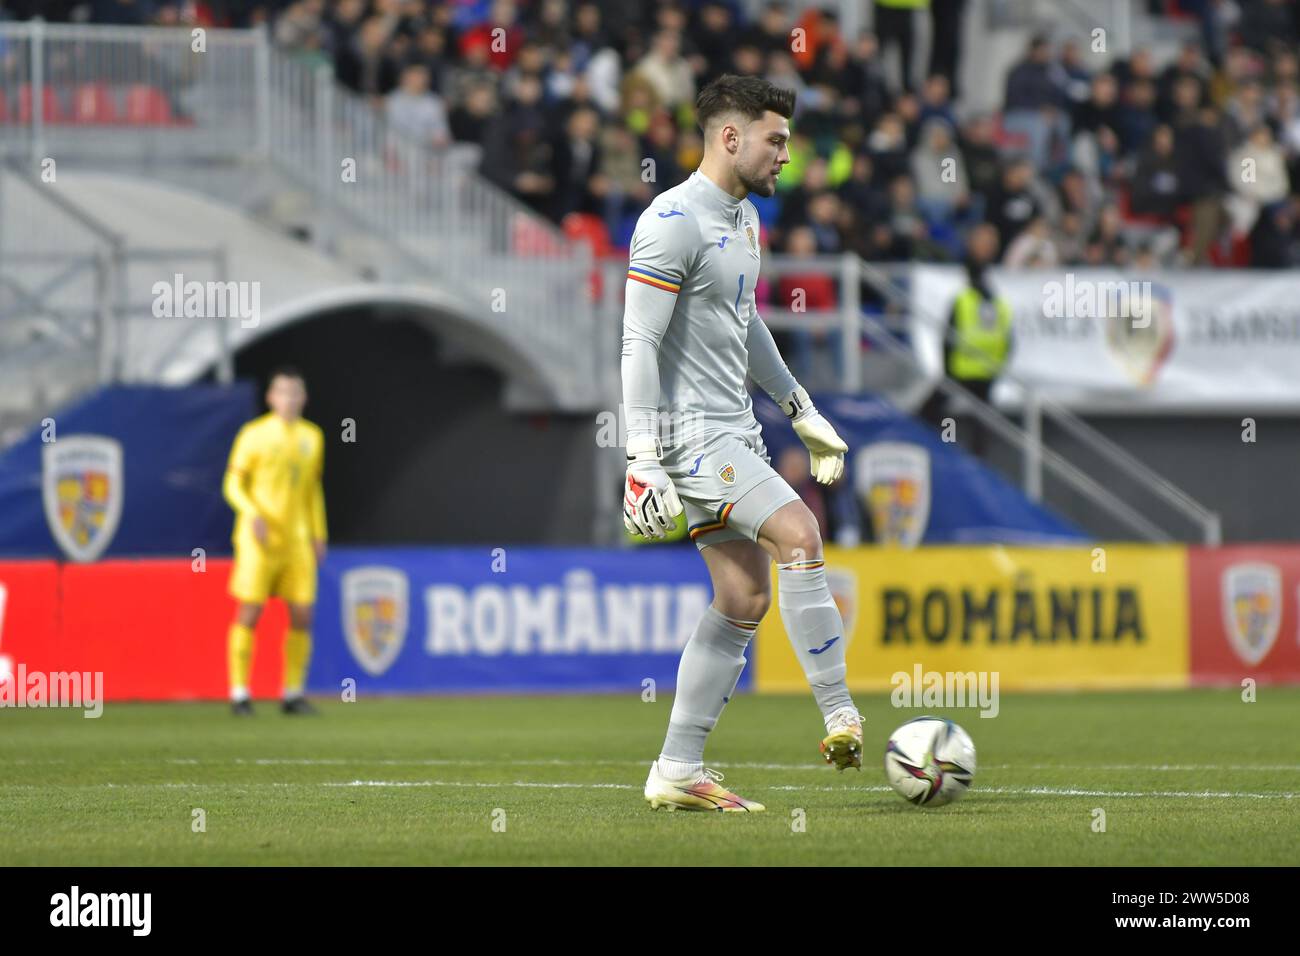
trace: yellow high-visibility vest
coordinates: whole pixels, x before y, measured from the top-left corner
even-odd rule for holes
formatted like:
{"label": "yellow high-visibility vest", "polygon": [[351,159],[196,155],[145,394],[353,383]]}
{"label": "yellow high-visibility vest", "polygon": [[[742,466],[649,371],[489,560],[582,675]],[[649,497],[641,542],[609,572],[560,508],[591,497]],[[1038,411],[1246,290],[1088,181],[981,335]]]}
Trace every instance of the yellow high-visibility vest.
{"label": "yellow high-visibility vest", "polygon": [[957,339],[950,354],[948,372],[951,377],[960,380],[985,380],[994,378],[1000,371],[1009,352],[1012,323],[1011,310],[1007,301],[1000,297],[987,301],[976,288],[967,288],[956,299],[954,323]]}

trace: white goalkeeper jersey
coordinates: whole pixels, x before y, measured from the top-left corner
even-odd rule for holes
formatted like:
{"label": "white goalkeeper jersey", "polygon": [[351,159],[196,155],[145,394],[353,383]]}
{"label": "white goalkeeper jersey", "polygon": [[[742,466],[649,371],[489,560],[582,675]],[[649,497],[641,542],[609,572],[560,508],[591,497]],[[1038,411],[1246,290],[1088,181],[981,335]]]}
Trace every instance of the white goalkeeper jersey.
{"label": "white goalkeeper jersey", "polygon": [[797,386],[755,308],[755,290],[760,268],[758,211],[748,199],[736,199],[697,170],[685,182],[660,194],[640,216],[631,243],[626,292],[621,370],[628,436],[652,434],[663,439],[663,465],[670,475],[681,470],[713,437],[727,433],[740,436],[755,449],[762,449],[761,434],[746,387],[747,374],[775,400],[789,395]]}

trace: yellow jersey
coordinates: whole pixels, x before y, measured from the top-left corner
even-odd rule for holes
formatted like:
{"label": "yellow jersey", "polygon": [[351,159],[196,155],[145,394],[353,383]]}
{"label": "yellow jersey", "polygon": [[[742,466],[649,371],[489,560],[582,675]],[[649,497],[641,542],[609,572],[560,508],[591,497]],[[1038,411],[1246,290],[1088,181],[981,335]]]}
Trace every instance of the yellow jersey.
{"label": "yellow jersey", "polygon": [[300,418],[291,424],[271,411],[243,425],[237,436],[231,451],[223,487],[224,497],[237,514],[232,539],[237,549],[258,544],[252,528],[253,519],[259,515],[266,521],[268,529],[266,550],[277,551],[327,540],[322,479],[324,437],[319,426]]}

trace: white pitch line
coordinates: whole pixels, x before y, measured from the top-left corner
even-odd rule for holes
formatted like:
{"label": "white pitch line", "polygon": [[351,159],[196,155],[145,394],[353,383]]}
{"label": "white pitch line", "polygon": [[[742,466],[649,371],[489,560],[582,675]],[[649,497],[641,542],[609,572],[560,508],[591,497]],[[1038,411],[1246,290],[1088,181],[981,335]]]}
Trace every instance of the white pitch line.
{"label": "white pitch line", "polygon": [[[997,787],[974,787],[973,791],[993,794],[1131,798],[1149,797],[1217,799],[1241,798],[1260,799],[1292,799],[1300,797],[1300,793],[1289,792],[1271,793],[1224,792],[1204,791],[1113,791],[1042,787],[1017,788]],[[544,783],[519,781],[508,783],[437,781],[399,781],[355,780],[345,783],[323,783],[322,786],[343,787],[405,787],[418,786],[441,787],[511,787],[551,789],[589,789],[596,788],[641,790],[640,786],[623,784]],[[893,792],[889,786],[840,787],[812,787],[789,785],[780,785],[757,789],[799,792]]]}
{"label": "white pitch line", "polygon": [[600,789],[643,790],[642,786],[633,784],[599,783],[586,784],[578,783],[554,783],[518,781],[508,783],[441,781],[391,781],[355,780],[348,782],[326,782],[318,785],[330,787],[442,787],[465,788],[500,788],[504,787],[550,789]]}
{"label": "white pitch line", "polygon": [[[983,787],[972,785],[972,792],[1014,795],[1038,795],[1086,797],[1137,798],[1151,797],[1172,798],[1229,799],[1243,798],[1250,799],[1300,799],[1300,792],[1261,793],[1198,791],[1113,791],[1044,787]],[[883,786],[869,787],[800,787],[799,786],[772,786],[765,789],[799,791],[814,790],[826,792],[835,792],[843,789],[876,792],[889,792],[892,788]]]}
{"label": "white pitch line", "polygon": [[[226,764],[269,766],[287,765],[312,766],[512,766],[552,766],[573,767],[596,766],[649,766],[646,760],[585,760],[551,759],[473,760],[446,758],[410,759],[366,758],[266,758],[222,760],[177,759],[166,761],[175,765]],[[1300,764],[1004,764],[981,764],[980,770],[1035,770],[1189,772],[1213,770],[1222,771],[1300,772]],[[828,767],[814,762],[795,764],[756,762],[710,762],[710,766],[728,769],[745,769],[826,772]]]}
{"label": "white pitch line", "polygon": [[[116,783],[61,785],[0,784],[0,789],[47,789],[51,786],[81,789],[107,788],[228,789],[315,787],[389,787],[393,788],[430,787],[481,789],[498,789],[505,788],[590,790],[594,789],[641,790],[642,786],[636,784],[519,781],[505,782],[429,780],[417,781],[357,780],[341,782],[291,782],[197,783],[179,782],[157,783]],[[1263,793],[1222,791],[1117,791],[1046,787],[975,787],[974,792],[1004,795],[1111,798],[1242,799],[1300,799],[1300,792]],[[833,787],[779,785],[752,789],[791,792],[823,792],[832,793],[855,792],[886,793],[892,790],[886,786],[841,786]]]}

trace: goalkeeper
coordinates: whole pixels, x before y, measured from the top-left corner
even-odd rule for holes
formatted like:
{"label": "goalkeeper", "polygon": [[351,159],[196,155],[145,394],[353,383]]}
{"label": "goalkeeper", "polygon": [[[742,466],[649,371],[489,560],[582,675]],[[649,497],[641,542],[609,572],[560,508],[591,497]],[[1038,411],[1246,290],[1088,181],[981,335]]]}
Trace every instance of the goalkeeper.
{"label": "goalkeeper", "polygon": [[228,590],[239,603],[228,636],[230,697],[235,716],[253,715],[249,689],[255,629],[266,599],[278,595],[288,604],[289,626],[284,645],[282,713],[293,715],[316,713],[304,696],[304,687],[311,651],[311,627],[317,587],[317,565],[325,556],[327,534],[322,479],[324,438],[321,428],[301,417],[307,396],[303,376],[295,368],[281,367],[271,374],[266,397],[270,412],[244,425],[234,441],[223,486],[224,496],[236,514],[233,538],[235,558]]}
{"label": "goalkeeper", "polygon": [[723,76],[709,85],[697,99],[697,121],[705,135],[702,164],[685,182],[660,194],[639,218],[630,247],[621,366],[627,432],[624,521],[632,533],[661,538],[685,509],[689,533],[708,566],[715,597],[683,651],[666,739],[659,758],[652,763],[644,794],[652,807],[753,812],[764,807],[721,786],[717,772],[703,768],[703,747],[744,670],[744,650],[770,604],[770,563],[776,561],[781,616],[827,727],[820,751],[836,768],[860,767],[862,728],[846,685],[843,624],[827,584],[819,529],[813,514],[771,465],[745,384],[748,375],[781,405],[810,454],[811,471],[818,483],[831,484],[843,474],[846,446],[791,375],[756,310],[754,293],[760,267],[758,214],[747,194],[773,195],[779,170],[790,161],[787,144],[795,94],[756,77]]}

